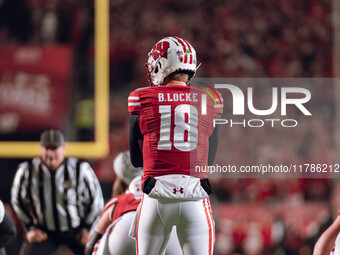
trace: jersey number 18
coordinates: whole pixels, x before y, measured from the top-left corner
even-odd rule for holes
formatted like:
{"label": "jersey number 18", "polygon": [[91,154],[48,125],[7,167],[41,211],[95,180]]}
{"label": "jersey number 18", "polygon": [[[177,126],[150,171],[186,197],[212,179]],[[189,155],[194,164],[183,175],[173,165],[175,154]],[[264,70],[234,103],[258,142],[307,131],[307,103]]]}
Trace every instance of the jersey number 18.
{"label": "jersey number 18", "polygon": [[[175,107],[174,112],[174,125],[173,132],[171,132],[171,120],[172,114],[171,109],[171,105],[159,105],[159,112],[161,116],[160,123],[160,138],[158,142],[158,150],[172,150],[172,143],[176,149],[182,151],[191,151],[196,149],[198,140],[198,111],[196,107],[191,105],[186,104],[182,104]],[[171,141],[171,133],[173,133],[173,138]]]}

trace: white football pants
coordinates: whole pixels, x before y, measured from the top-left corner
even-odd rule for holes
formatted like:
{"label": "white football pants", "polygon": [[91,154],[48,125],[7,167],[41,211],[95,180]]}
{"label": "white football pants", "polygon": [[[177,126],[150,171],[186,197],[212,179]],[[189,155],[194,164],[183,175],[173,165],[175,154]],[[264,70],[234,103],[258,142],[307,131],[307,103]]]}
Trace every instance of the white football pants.
{"label": "white football pants", "polygon": [[192,201],[170,202],[151,198],[144,194],[140,206],[139,216],[137,215],[136,237],[137,243],[137,255],[162,255],[167,245],[173,226],[177,226],[177,235],[184,255],[212,255],[213,251],[215,235],[214,223],[210,206],[209,198]]}
{"label": "white football pants", "polygon": [[[136,254],[136,250],[135,239],[128,236],[128,233],[136,213],[136,211],[132,211],[124,214],[118,219],[114,222],[110,224],[102,238],[97,246],[97,250],[92,254],[99,255],[131,255]],[[182,255],[181,249],[176,233],[175,229],[171,233],[170,240],[166,249],[165,255]]]}

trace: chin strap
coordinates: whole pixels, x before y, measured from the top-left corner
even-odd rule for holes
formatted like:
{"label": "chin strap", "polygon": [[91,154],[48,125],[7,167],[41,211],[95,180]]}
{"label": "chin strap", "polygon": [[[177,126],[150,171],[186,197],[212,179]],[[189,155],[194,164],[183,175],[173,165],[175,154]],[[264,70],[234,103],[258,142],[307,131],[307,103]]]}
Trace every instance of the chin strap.
{"label": "chin strap", "polygon": [[195,71],[197,71],[201,65],[203,63],[198,63],[200,64],[196,67]]}
{"label": "chin strap", "polygon": [[187,86],[189,86],[189,84],[192,79],[195,75],[198,69],[201,65],[203,63],[199,63],[199,64],[196,68],[194,73],[187,83]]}

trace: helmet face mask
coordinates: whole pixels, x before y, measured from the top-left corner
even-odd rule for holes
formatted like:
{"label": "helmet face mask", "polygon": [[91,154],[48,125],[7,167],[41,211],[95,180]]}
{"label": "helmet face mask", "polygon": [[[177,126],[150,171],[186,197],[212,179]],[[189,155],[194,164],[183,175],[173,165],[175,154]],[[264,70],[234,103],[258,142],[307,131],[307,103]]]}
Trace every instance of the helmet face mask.
{"label": "helmet face mask", "polygon": [[148,55],[148,60],[146,66],[148,73],[146,77],[148,83],[152,86],[156,86],[163,85],[165,79],[168,75],[177,71],[183,71],[191,73],[189,80],[193,77],[197,69],[196,66],[197,61],[196,57],[196,53],[194,49],[188,42],[183,39],[176,37],[166,37],[159,41],[151,50]]}

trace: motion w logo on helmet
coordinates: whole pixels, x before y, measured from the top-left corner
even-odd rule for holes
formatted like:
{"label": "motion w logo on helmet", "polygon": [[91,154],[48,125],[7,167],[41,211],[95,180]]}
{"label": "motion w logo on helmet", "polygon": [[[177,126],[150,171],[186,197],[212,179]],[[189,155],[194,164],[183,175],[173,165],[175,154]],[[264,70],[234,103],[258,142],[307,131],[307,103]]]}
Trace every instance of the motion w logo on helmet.
{"label": "motion w logo on helmet", "polygon": [[169,46],[169,42],[165,41],[163,41],[158,43],[153,47],[152,52],[152,56],[154,60],[156,60],[160,57],[168,58],[167,57],[167,53]]}

